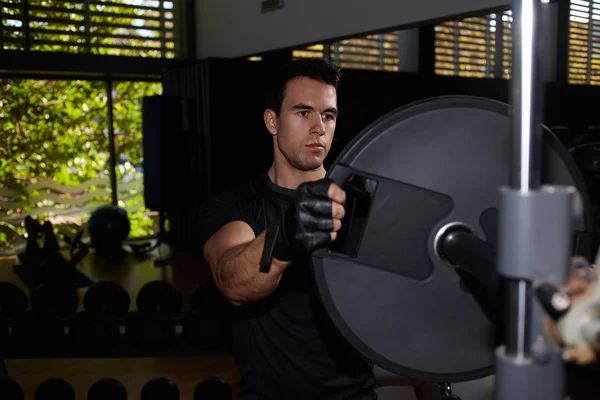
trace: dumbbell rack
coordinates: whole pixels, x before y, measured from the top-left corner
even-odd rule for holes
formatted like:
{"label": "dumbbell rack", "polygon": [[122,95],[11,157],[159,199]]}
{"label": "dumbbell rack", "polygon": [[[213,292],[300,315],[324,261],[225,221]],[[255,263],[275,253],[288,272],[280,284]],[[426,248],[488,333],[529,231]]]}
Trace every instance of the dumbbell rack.
{"label": "dumbbell rack", "polygon": [[[63,307],[36,309],[32,300],[32,310],[12,311],[12,315],[0,317],[0,353],[5,359],[18,358],[144,358],[167,357],[214,357],[230,355],[229,340],[229,322],[224,308],[217,311],[192,304],[189,310],[165,311],[134,310],[117,315],[112,315],[86,310],[75,312],[79,304],[73,304],[72,298],[67,301],[63,298],[56,301],[63,302]],[[165,281],[153,281],[148,285],[159,285],[168,288],[175,297],[179,295],[175,288]],[[197,294],[205,288],[200,287],[192,295]],[[12,291],[20,290],[13,285]],[[55,293],[55,299],[60,295]]]}

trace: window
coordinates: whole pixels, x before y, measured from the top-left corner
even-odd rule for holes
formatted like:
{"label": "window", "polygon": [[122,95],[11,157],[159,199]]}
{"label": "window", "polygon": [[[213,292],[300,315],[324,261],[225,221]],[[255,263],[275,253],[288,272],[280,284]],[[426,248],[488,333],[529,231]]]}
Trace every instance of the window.
{"label": "window", "polygon": [[328,45],[322,44],[316,44],[303,49],[293,51],[293,58],[303,58],[322,57],[329,58],[342,68],[351,69],[399,71],[399,57],[398,32],[388,32],[390,33],[368,35],[364,37],[347,39],[335,42]]}
{"label": "window", "polygon": [[106,55],[174,58],[174,0],[113,0],[109,1],[95,0],[76,0],[69,2],[54,0],[1,0],[0,5],[0,50],[52,51]]}
{"label": "window", "polygon": [[[24,222],[26,216],[51,221],[55,227],[60,227],[72,233],[85,226],[91,212],[100,206],[113,203],[112,194],[116,193],[117,205],[127,210],[131,225],[130,238],[149,237],[158,231],[158,215],[145,208],[143,186],[142,97],[163,93],[161,82],[139,81],[65,80],[0,79],[0,140],[7,146],[0,146],[0,255],[16,254],[26,246]],[[109,123],[108,95],[112,97],[112,128]],[[116,177],[116,187],[112,187],[110,176],[114,173]],[[114,153],[116,166],[113,173],[111,158]],[[115,138],[111,149],[111,134]]]}
{"label": "window", "polygon": [[600,0],[585,1],[581,0],[570,0],[568,52],[569,57],[568,68],[568,82],[572,84],[600,84]]}
{"label": "window", "polygon": [[471,17],[456,21],[450,21],[439,24],[435,28],[435,73],[441,75],[483,78],[501,78],[510,79],[512,58],[512,11],[506,11],[502,13],[495,13],[480,17]]}

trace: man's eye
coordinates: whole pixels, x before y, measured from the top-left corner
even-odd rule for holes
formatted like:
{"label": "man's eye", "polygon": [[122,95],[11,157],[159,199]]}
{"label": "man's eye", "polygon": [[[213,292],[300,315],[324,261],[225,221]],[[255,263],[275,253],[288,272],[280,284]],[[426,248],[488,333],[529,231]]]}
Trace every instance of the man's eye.
{"label": "man's eye", "polygon": [[333,115],[329,114],[326,114],[324,115],[325,119],[329,119],[331,120],[333,119]]}
{"label": "man's eye", "polygon": [[303,116],[307,116],[308,115],[308,111],[301,111],[300,110],[299,115]]}

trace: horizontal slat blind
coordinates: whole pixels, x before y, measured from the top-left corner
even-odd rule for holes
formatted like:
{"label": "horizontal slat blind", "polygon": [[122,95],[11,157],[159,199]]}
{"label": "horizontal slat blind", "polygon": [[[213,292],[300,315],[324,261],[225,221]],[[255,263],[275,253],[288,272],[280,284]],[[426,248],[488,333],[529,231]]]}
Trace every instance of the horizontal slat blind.
{"label": "horizontal slat blind", "polygon": [[319,44],[314,45],[293,51],[293,58],[321,58],[325,57],[330,59],[343,68],[350,69],[398,71],[400,62],[399,57],[398,36],[398,32],[389,32],[391,33],[368,35],[364,37],[347,39],[335,42],[329,45]]}
{"label": "horizontal slat blind", "polygon": [[568,81],[572,84],[591,84],[596,85],[600,84],[600,0],[585,1],[581,0],[570,0],[569,31],[569,48]]}
{"label": "horizontal slat blind", "polygon": [[480,17],[471,17],[456,21],[448,21],[435,26],[435,73],[441,75],[483,78],[490,78],[499,77],[510,78],[510,74],[512,58],[511,50],[512,44],[512,13],[508,11],[503,13],[495,13]]}
{"label": "horizontal slat blind", "polygon": [[48,0],[0,0],[0,16],[1,20],[0,49],[65,52],[146,57],[174,58],[174,21],[172,0],[113,0],[109,1],[93,0],[82,1]]}
{"label": "horizontal slat blind", "polygon": [[398,32],[389,32],[391,33],[371,35],[361,38],[348,39],[333,43],[330,47],[330,56],[333,61],[339,64],[342,68],[372,70],[398,71],[399,67],[399,63]]}

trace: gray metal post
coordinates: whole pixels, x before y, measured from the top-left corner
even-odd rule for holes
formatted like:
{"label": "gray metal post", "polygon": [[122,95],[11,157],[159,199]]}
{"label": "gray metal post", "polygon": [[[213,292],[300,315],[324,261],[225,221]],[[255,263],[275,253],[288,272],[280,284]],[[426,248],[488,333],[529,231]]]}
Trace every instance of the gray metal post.
{"label": "gray metal post", "polygon": [[575,190],[570,187],[541,187],[541,139],[542,83],[541,64],[544,50],[543,23],[540,0],[513,0],[513,27],[512,138],[513,160],[509,187],[501,188],[501,199],[497,261],[498,273],[505,281],[506,331],[504,344],[496,349],[496,400],[562,400],[565,396],[565,377],[560,349],[553,345],[544,328],[544,312],[534,295],[533,286],[542,279],[561,287],[565,282],[570,256],[570,243],[572,232],[572,200]]}

